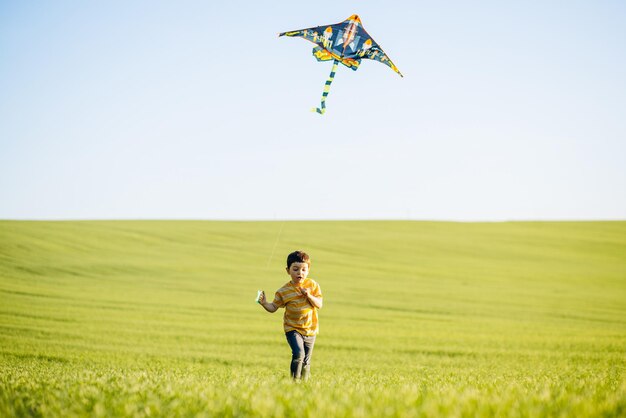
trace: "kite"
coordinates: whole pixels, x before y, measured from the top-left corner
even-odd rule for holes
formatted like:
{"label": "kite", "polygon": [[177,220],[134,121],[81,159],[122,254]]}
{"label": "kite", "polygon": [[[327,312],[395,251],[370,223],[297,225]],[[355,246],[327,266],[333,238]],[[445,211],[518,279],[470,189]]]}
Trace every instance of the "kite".
{"label": "kite", "polygon": [[354,14],[344,21],[339,23],[280,33],[278,36],[301,37],[316,44],[312,52],[316,59],[321,62],[333,60],[333,65],[328,79],[325,84],[320,106],[311,110],[323,115],[326,111],[325,100],[329,93],[330,86],[334,78],[338,63],[342,64],[356,72],[363,58],[378,61],[388,66],[402,77],[401,73],[381,48],[365,30],[358,15]]}

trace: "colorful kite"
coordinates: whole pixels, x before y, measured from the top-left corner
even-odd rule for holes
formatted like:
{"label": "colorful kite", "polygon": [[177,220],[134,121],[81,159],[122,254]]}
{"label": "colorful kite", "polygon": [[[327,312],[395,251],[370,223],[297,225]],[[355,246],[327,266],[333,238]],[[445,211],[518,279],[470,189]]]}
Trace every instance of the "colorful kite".
{"label": "colorful kite", "polygon": [[330,86],[334,78],[338,62],[356,71],[360,65],[361,59],[365,58],[378,61],[388,66],[402,77],[401,73],[380,47],[364,29],[359,16],[355,14],[344,21],[336,24],[280,33],[279,36],[302,37],[316,44],[312,51],[317,61],[326,61],[333,60],[333,65],[328,79],[325,84],[320,107],[311,110],[323,115],[326,109],[325,102],[330,90]]}

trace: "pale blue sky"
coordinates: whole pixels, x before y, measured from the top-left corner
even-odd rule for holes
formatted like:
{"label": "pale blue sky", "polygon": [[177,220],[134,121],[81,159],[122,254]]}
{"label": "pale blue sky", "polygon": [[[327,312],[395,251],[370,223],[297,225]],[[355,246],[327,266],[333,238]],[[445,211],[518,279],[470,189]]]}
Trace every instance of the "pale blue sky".
{"label": "pale blue sky", "polygon": [[[367,2],[195,2],[115,1],[101,2],[0,2],[0,219],[422,219],[445,220],[626,219],[626,2],[616,1],[433,2],[411,1]],[[331,63],[318,63],[311,55],[312,44],[302,39],[277,37],[278,32],[340,22],[355,12],[361,16],[364,26],[406,76],[401,78],[381,63],[365,60],[357,72],[339,66],[323,117],[308,110],[318,105]]]}

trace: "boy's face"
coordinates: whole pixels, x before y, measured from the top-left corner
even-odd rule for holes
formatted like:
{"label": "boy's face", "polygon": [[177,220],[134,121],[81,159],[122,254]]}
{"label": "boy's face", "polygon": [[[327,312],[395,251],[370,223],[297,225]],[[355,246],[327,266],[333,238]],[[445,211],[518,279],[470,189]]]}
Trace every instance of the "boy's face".
{"label": "boy's face", "polygon": [[309,265],[305,262],[294,262],[286,269],[288,274],[291,276],[292,280],[295,284],[298,284],[304,280],[308,276],[309,270]]}

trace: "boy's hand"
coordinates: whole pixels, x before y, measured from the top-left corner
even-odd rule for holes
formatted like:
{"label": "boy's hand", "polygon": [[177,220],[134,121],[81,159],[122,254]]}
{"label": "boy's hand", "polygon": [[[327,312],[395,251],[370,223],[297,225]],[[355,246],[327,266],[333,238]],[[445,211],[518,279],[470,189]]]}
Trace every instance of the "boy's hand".
{"label": "boy's hand", "polygon": [[265,295],[264,291],[262,291],[259,298],[259,304],[263,305],[266,301]]}
{"label": "boy's hand", "polygon": [[300,289],[303,296],[308,299],[309,294],[309,290],[306,288],[302,288]]}

